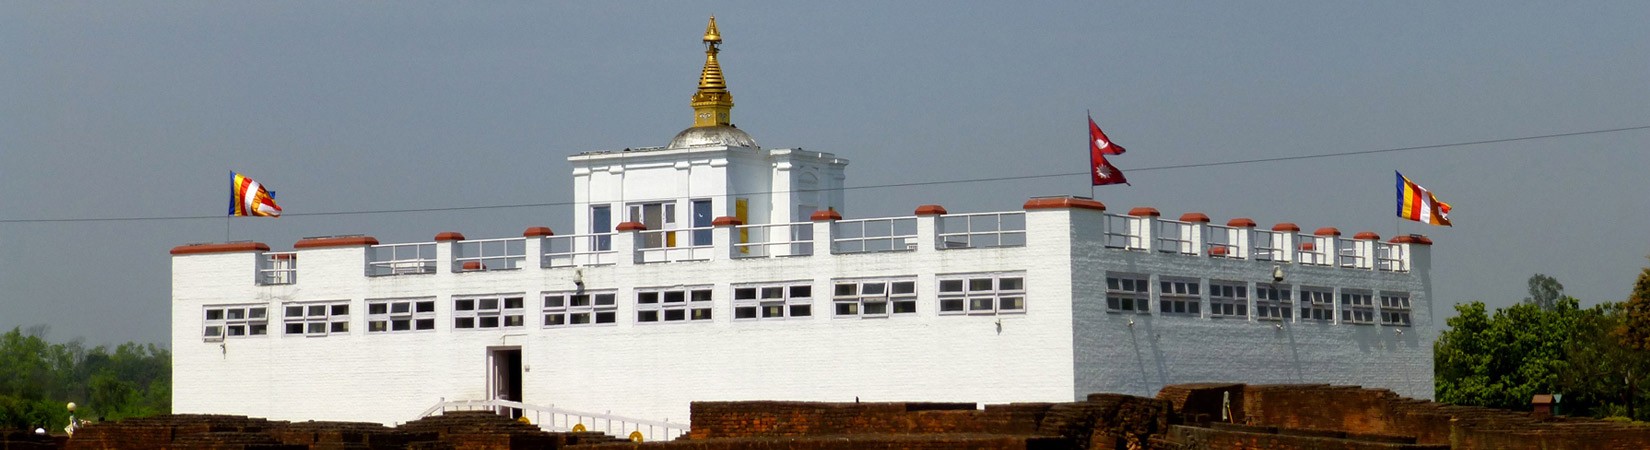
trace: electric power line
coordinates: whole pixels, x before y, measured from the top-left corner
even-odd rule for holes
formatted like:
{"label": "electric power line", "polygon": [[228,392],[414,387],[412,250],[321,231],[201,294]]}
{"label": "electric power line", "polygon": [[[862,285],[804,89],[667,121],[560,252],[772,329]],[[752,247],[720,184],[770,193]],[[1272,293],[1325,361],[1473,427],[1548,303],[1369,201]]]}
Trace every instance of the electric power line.
{"label": "electric power line", "polygon": [[[1369,150],[1201,163],[1182,164],[1128,169],[1131,172],[1183,169],[1350,156],[1459,147],[1478,145],[1612,133],[1650,129],[1650,125],[1628,127],[1473,141]],[[296,213],[285,214],[282,216],[307,217],[356,215],[524,208],[573,205],[573,202],[535,203],[452,207]],[[1078,172],[916,182],[843,187],[843,190],[855,190],[1019,180],[1089,175],[1086,171]],[[35,219],[0,219],[0,223],[59,223],[193,220],[222,219],[226,215],[205,216],[163,216],[95,218]],[[750,195],[770,195],[784,191],[751,192]]]}

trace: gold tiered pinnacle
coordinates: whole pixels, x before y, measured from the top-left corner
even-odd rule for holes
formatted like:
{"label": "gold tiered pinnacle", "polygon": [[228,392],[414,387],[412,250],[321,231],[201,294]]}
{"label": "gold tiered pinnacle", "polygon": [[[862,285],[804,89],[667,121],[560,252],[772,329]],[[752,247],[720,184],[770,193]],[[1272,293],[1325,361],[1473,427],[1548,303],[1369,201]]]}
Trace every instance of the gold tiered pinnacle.
{"label": "gold tiered pinnacle", "polygon": [[732,95],[726,88],[726,83],[717,59],[721,37],[713,15],[711,17],[702,41],[706,44],[706,60],[701,75],[697,92],[691,97],[691,104],[695,112],[694,127],[730,126],[731,122]]}

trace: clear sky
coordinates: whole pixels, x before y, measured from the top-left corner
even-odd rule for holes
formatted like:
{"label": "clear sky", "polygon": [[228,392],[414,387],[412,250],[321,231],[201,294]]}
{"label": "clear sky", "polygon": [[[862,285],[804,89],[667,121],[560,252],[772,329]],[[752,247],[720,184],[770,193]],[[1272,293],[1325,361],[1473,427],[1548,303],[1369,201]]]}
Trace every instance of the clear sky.
{"label": "clear sky", "polygon": [[[167,343],[169,325],[170,247],[191,242],[255,239],[282,250],[305,235],[370,234],[385,242],[425,241],[448,229],[474,238],[518,236],[529,225],[571,230],[570,206],[379,214],[123,221],[17,222],[34,219],[212,216],[226,212],[228,171],[236,169],[273,188],[288,214],[569,202],[571,183],[566,156],[581,151],[662,145],[692,121],[688,102],[704,59],[700,38],[707,15],[716,14],[725,42],[720,60],[736,100],[733,121],[767,147],[803,147],[848,157],[850,187],[1085,172],[1086,109],[1128,153],[1113,159],[1134,185],[1100,187],[1097,198],[1116,211],[1152,205],[1171,217],[1198,210],[1221,222],[1233,217],[1380,233],[1426,233],[1434,239],[1434,311],[1445,316],[1456,301],[1508,306],[1525,296],[1525,281],[1533,272],[1553,275],[1586,304],[1624,299],[1650,251],[1650,130],[1271,163],[1149,170],[1153,167],[1431,145],[1650,125],[1650,1],[1554,2],[1091,2],[612,2],[21,2],[0,3],[0,227],[0,328],[48,324],[53,338]],[[846,217],[908,215],[919,204],[938,203],[955,212],[1015,210],[1031,195],[1089,194],[1086,175],[851,190]],[[1453,229],[1396,222],[1392,171],[1399,170],[1455,206]]]}

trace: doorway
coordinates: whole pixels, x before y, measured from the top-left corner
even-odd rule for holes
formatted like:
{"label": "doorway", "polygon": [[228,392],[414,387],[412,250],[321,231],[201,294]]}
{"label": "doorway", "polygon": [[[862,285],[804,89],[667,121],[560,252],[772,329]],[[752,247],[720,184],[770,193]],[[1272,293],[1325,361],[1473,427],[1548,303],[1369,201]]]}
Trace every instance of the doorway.
{"label": "doorway", "polygon": [[[489,349],[488,391],[490,396],[489,400],[504,400],[518,402],[523,402],[523,367],[521,351],[519,347]],[[521,417],[522,410],[518,408],[500,407],[498,412],[511,418],[516,419]]]}

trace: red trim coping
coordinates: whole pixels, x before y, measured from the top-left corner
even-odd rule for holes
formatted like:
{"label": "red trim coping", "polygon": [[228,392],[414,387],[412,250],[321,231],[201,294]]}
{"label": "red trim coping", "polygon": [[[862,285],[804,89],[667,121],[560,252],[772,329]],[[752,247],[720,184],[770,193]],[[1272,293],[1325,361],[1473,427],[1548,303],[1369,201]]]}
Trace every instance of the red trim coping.
{"label": "red trim coping", "polygon": [[644,231],[648,228],[640,222],[628,221],[619,223],[615,228],[615,230],[620,232],[631,231]]}
{"label": "red trim coping", "polygon": [[273,259],[278,260],[295,260],[297,256],[295,253],[276,253],[269,256]]}
{"label": "red trim coping", "polygon": [[1227,248],[1223,246],[1216,246],[1209,249],[1209,254],[1212,256],[1224,256],[1228,254]]}
{"label": "red trim coping", "polygon": [[1333,227],[1323,227],[1314,231],[1313,235],[1320,236],[1341,236],[1342,234],[1337,228]]}
{"label": "red trim coping", "polygon": [[1241,217],[1232,219],[1227,222],[1227,227],[1234,227],[1253,228],[1258,226],[1256,222],[1251,219]]}
{"label": "red trim coping", "polygon": [[1380,240],[1381,238],[1379,235],[1371,231],[1365,231],[1357,233],[1354,237],[1354,239],[1361,240]]}
{"label": "red trim coping", "polygon": [[735,226],[744,225],[744,222],[736,217],[726,216],[713,218],[712,226]]}
{"label": "red trim coping", "polygon": [[528,227],[523,233],[523,237],[535,237],[554,236],[554,233],[552,229],[548,227]]}
{"label": "red trim coping", "polygon": [[819,210],[812,213],[810,216],[810,221],[828,221],[841,220],[842,216],[836,210]]}
{"label": "red trim coping", "polygon": [[1131,209],[1127,214],[1131,216],[1142,217],[1148,216],[1155,217],[1160,217],[1161,213],[1153,207],[1137,207]]}
{"label": "red trim coping", "polygon": [[1023,206],[1023,210],[1048,209],[1088,209],[1100,211],[1106,211],[1106,206],[1102,203],[1094,200],[1088,199],[1068,197],[1045,197],[1029,199]]}
{"label": "red trim coping", "polygon": [[177,246],[170,250],[170,255],[210,254],[213,253],[227,253],[253,251],[267,251],[271,248],[264,243],[247,241],[249,242],[215,243],[191,244]]}
{"label": "red trim coping", "polygon": [[471,271],[485,270],[485,266],[479,261],[465,261],[462,265],[462,270]]}
{"label": "red trim coping", "polygon": [[1272,231],[1287,232],[1298,232],[1301,230],[1299,226],[1293,223],[1284,222],[1286,223],[1280,223],[1272,227]]}
{"label": "red trim coping", "polygon": [[1393,238],[1388,242],[1393,243],[1402,243],[1422,245],[1432,245],[1433,243],[1430,239],[1423,235],[1406,235],[1404,236],[1398,236]]}
{"label": "red trim coping", "polygon": [[435,236],[434,240],[438,242],[451,241],[461,241],[466,239],[462,233],[454,231],[447,231],[439,233]]}
{"label": "red trim coping", "polygon": [[380,242],[371,236],[341,236],[337,237],[307,238],[298,241],[292,246],[296,249],[319,248],[376,245]]}
{"label": "red trim coping", "polygon": [[1208,223],[1212,220],[1206,215],[1198,212],[1190,212],[1182,215],[1179,220],[1185,222],[1189,222]]}
{"label": "red trim coping", "polygon": [[1307,251],[1315,251],[1315,243],[1311,242],[1307,242],[1300,245],[1300,250]]}
{"label": "red trim coping", "polygon": [[914,214],[918,216],[939,215],[944,215],[949,213],[943,206],[935,204],[928,204],[926,205],[921,205],[917,207]]}

